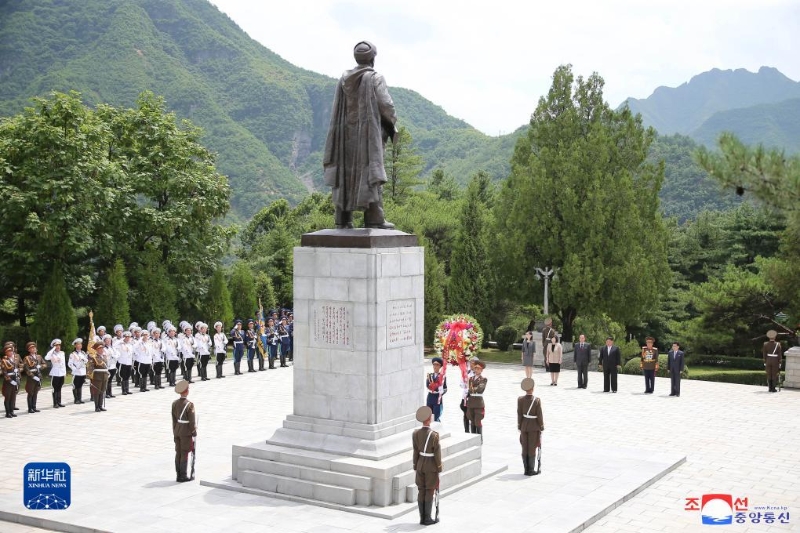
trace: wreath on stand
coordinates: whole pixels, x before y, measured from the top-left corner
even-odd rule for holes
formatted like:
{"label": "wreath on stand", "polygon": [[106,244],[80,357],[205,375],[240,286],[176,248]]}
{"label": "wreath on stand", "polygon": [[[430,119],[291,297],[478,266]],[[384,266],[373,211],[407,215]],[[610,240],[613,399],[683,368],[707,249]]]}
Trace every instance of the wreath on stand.
{"label": "wreath on stand", "polygon": [[434,348],[437,355],[442,358],[444,362],[441,379],[443,379],[448,365],[458,366],[461,372],[462,383],[466,384],[467,380],[468,364],[469,359],[479,351],[483,337],[482,329],[474,317],[464,314],[457,314],[445,318],[437,327],[434,337]]}

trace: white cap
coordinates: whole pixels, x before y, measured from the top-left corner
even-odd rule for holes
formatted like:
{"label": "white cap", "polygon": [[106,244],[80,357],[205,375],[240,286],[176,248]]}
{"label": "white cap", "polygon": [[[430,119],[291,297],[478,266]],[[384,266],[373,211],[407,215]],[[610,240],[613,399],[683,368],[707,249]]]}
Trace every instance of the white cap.
{"label": "white cap", "polygon": [[121,325],[123,324],[118,324],[114,326],[114,333],[118,332],[119,331],[123,331],[124,329],[125,328]]}
{"label": "white cap", "polygon": [[83,343],[83,339],[81,338],[77,338],[73,340],[72,343],[73,346],[80,343],[81,344]]}
{"label": "white cap", "polygon": [[214,328],[221,327],[223,326],[222,322],[220,321],[218,321],[214,323]]}
{"label": "white cap", "polygon": [[50,346],[51,348],[58,344],[58,345],[62,344],[62,343],[61,339],[56,338],[51,341]]}

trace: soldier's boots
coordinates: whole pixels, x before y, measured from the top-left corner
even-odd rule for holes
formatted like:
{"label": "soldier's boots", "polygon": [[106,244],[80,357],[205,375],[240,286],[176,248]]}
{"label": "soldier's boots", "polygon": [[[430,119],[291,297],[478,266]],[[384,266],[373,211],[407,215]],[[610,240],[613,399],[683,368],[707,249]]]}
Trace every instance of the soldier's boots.
{"label": "soldier's boots", "polygon": [[177,482],[188,482],[192,480],[186,475],[188,465],[188,461],[180,461],[178,468],[178,475]]}
{"label": "soldier's boots", "polygon": [[65,404],[62,403],[61,392],[61,390],[60,389],[57,393],[57,405],[60,407],[65,407]]}
{"label": "soldier's boots", "polygon": [[264,358],[262,357],[258,359],[258,365],[259,363],[258,371],[263,371],[265,370],[264,363]]}
{"label": "soldier's boots", "polygon": [[424,507],[423,511],[424,515],[424,519],[422,523],[424,525],[432,525],[438,523],[438,518],[433,518],[432,514],[434,511],[433,500],[424,500]]}
{"label": "soldier's boots", "polygon": [[57,394],[55,390],[52,393],[53,403],[53,407],[55,408],[59,408],[60,406],[57,396]]}
{"label": "soldier's boots", "polygon": [[218,379],[226,377],[222,374],[223,369],[223,365],[218,363],[216,366],[216,378]]}
{"label": "soldier's boots", "polygon": [[234,361],[235,376],[236,375],[240,375],[242,374],[240,370],[241,361]]}
{"label": "soldier's boots", "polygon": [[270,369],[274,369],[274,358],[270,358],[269,360],[269,364],[268,368]]}
{"label": "soldier's boots", "polygon": [[247,362],[248,368],[248,372],[256,372],[256,370],[254,368],[254,362],[252,359],[248,359]]}
{"label": "soldier's boots", "polygon": [[424,501],[418,500],[418,508],[420,519],[420,525],[425,525],[425,512]]}
{"label": "soldier's boots", "polygon": [[524,475],[527,476],[531,476],[532,474],[531,464],[531,460],[530,456],[526,455],[522,455],[522,457],[524,468]]}

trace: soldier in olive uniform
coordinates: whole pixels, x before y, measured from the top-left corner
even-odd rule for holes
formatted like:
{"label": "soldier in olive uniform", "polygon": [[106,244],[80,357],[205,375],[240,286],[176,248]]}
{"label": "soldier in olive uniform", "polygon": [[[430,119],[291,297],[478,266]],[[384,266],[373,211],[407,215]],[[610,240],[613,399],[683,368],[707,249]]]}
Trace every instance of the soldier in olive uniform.
{"label": "soldier in olive uniform", "polygon": [[776,339],[778,333],[774,330],[769,330],[766,334],[769,340],[765,342],[762,348],[762,355],[764,362],[768,382],[769,392],[777,392],[777,387],[779,376],[781,359],[783,352],[781,344]]}
{"label": "soldier in olive uniform", "polygon": [[173,402],[171,411],[173,432],[175,447],[175,454],[176,482],[186,482],[194,480],[194,466],[193,463],[191,475],[187,475],[189,453],[195,451],[196,427],[196,415],[193,403],[187,399],[189,391],[189,382],[185,380],[180,380],[175,387],[175,392],[182,396]]}
{"label": "soldier in olive uniform", "polygon": [[[482,376],[482,371],[485,369],[486,363],[480,360],[476,360],[473,367],[474,374],[468,381],[467,416],[471,425],[471,433],[482,434],[482,423],[485,413],[485,404],[483,399],[483,395],[488,379]],[[481,444],[484,439],[481,436]]]}
{"label": "soldier in olive uniform", "polygon": [[[105,394],[109,377],[109,372],[105,354],[105,345],[101,342],[95,342],[92,347],[96,354],[88,353],[87,373],[90,377],[90,386],[95,404],[95,411],[98,412],[106,411],[104,404]],[[146,382],[146,375],[141,378]]]}
{"label": "soldier in olive uniform", "polygon": [[15,352],[15,344],[9,341],[4,344],[4,356],[0,363],[0,369],[3,375],[2,393],[4,397],[5,413],[5,418],[12,418],[17,416],[14,412],[20,377],[19,370],[19,366]]}
{"label": "soldier in olive uniform", "polygon": [[41,372],[45,365],[44,361],[41,356],[37,353],[37,347],[35,342],[31,341],[26,344],[28,354],[23,360],[23,370],[27,377],[25,389],[27,394],[28,412],[30,413],[41,412],[36,407],[39,389],[41,389]]}
{"label": "soldier in olive uniform", "polygon": [[438,522],[438,502],[436,506],[436,517],[432,516],[434,505],[434,497],[438,491],[439,483],[439,474],[442,470],[441,449],[439,439],[439,434],[430,427],[433,417],[433,413],[429,406],[419,407],[416,413],[416,419],[424,424],[421,428],[414,430],[412,437],[413,449],[413,468],[416,473],[415,482],[418,489],[418,507],[420,515],[420,525],[431,525]]}
{"label": "soldier in olive uniform", "polygon": [[522,457],[524,468],[524,475],[529,476],[540,474],[539,467],[534,470],[537,454],[537,450],[541,445],[541,433],[544,429],[541,400],[533,395],[534,385],[533,378],[524,378],[521,383],[521,389],[527,393],[518,398],[517,416],[518,420],[518,429],[520,433],[520,441],[522,449]]}

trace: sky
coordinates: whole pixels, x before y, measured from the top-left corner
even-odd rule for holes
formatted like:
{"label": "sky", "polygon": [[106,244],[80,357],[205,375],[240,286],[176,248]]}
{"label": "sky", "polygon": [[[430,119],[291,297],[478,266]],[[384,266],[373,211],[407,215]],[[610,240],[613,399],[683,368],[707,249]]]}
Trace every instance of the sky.
{"label": "sky", "polygon": [[774,67],[793,80],[800,80],[800,0],[605,0],[601,1],[447,0],[407,0],[390,2],[378,0],[290,0],[286,1],[210,0],[254,39],[296,66],[335,77],[354,66],[352,47],[361,40],[373,41],[378,50],[375,67],[390,85],[413,90],[490,136],[509,133],[528,122],[540,98],[548,92],[554,70],[561,64],[573,64],[573,74],[587,76],[596,71],[605,79],[605,98],[614,108],[629,97],[646,98],[659,86],[675,87],[712,68],[757,70],[762,66]]}

